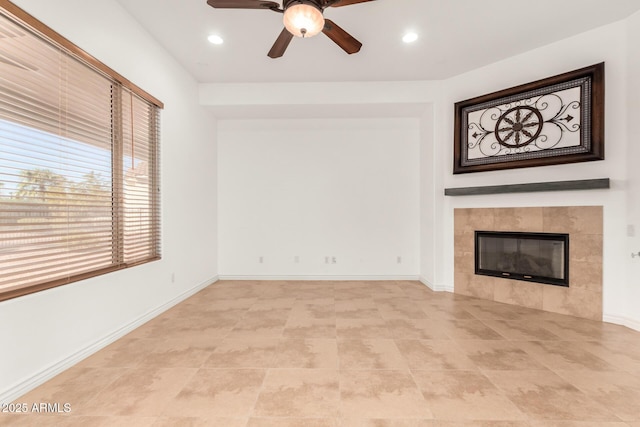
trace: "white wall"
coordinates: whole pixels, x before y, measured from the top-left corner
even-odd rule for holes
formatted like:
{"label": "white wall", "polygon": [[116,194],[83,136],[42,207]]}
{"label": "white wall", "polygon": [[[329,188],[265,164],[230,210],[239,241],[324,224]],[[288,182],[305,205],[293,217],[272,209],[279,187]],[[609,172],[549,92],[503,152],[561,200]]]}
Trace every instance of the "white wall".
{"label": "white wall", "polygon": [[437,247],[435,241],[437,233],[435,226],[435,204],[439,196],[436,192],[437,185],[436,180],[436,172],[433,166],[433,161],[435,152],[434,135],[435,125],[434,108],[431,104],[426,107],[420,121],[420,213],[420,280],[432,289],[436,289],[435,262]]}
{"label": "white wall", "polygon": [[[218,132],[219,202],[219,257],[221,277],[299,277],[338,276],[342,277],[411,276],[416,279],[419,272],[418,135],[418,119],[282,119],[278,120],[220,120]],[[327,256],[336,259],[336,263],[324,263]],[[396,262],[399,255],[403,262]]]}
{"label": "white wall", "polygon": [[[626,309],[630,296],[626,272],[628,253],[624,244],[627,218],[627,164],[628,146],[626,101],[627,79],[626,22],[618,22],[526,53],[456,77],[447,81],[443,103],[439,106],[443,119],[442,140],[436,142],[439,152],[436,158],[445,165],[443,187],[437,191],[442,194],[443,188],[599,178],[611,178],[612,186],[611,190],[459,197],[440,197],[441,210],[437,212],[436,227],[443,233],[443,244],[435,263],[438,269],[436,276],[441,279],[440,286],[453,288],[453,208],[519,206],[604,205],[604,319],[620,322],[633,315]],[[606,161],[457,175],[452,175],[453,139],[453,106],[455,102],[602,62],[606,61],[606,132],[605,141]],[[640,320],[640,312],[635,312],[635,321]],[[636,294],[635,307],[640,302]]]}
{"label": "white wall", "polygon": [[638,164],[640,157],[640,146],[638,138],[638,118],[640,118],[640,82],[638,78],[640,74],[640,54],[637,49],[640,44],[640,13],[636,13],[627,20],[627,41],[626,45],[628,62],[627,80],[628,84],[627,95],[628,142],[627,165],[628,175],[627,190],[628,220],[627,224],[632,225],[635,230],[635,236],[627,236],[627,251],[624,255],[624,259],[628,261],[628,279],[627,283],[629,295],[626,308],[626,317],[635,320],[636,328],[640,330],[640,256],[631,259],[629,253],[640,254],[640,168]]}
{"label": "white wall", "polygon": [[[162,260],[84,281],[0,303],[0,401],[7,402],[97,349],[192,291],[213,281],[217,275],[216,230],[216,194],[215,123],[198,103],[197,83],[114,1],[89,2],[82,0],[16,0],[17,4],[112,68],[164,102],[165,106],[161,116],[162,166]],[[170,280],[175,272],[175,284]]]}

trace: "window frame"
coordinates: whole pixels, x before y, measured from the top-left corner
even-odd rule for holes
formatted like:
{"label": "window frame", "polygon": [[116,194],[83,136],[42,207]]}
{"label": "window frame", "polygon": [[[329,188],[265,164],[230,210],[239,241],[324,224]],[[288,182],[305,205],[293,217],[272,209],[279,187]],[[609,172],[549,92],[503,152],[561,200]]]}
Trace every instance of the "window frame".
{"label": "window frame", "polygon": [[[149,170],[150,174],[149,215],[151,225],[148,234],[148,238],[154,247],[150,257],[127,263],[123,260],[124,246],[121,236],[124,218],[119,211],[123,208],[124,178],[122,170],[123,127],[121,122],[119,129],[112,129],[112,172],[111,185],[113,233],[112,232],[113,260],[111,266],[65,277],[6,290],[0,290],[0,301],[11,299],[124,269],[161,259],[160,250],[161,246],[160,227],[161,212],[160,207],[160,135],[159,122],[160,110],[164,108],[163,103],[73,43],[8,0],[0,0],[0,13],[61,49],[64,53],[82,62],[97,72],[102,74],[113,82],[112,88],[119,88],[118,101],[112,100],[112,109],[115,102],[122,102],[122,98],[130,92],[132,97],[137,97],[149,104],[152,109],[151,118],[148,124],[150,129],[149,137],[153,139],[149,141],[150,159]],[[116,109],[123,108],[119,104]]]}

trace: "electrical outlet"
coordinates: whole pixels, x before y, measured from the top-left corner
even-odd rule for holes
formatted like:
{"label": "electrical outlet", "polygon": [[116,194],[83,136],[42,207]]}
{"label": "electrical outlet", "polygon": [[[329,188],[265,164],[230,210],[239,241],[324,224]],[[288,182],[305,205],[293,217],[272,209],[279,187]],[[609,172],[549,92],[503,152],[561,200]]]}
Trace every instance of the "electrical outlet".
{"label": "electrical outlet", "polygon": [[174,283],[175,283],[175,273],[172,273],[171,276],[171,282]]}
{"label": "electrical outlet", "polygon": [[397,264],[401,264],[402,262],[402,258],[401,256],[397,256]]}
{"label": "electrical outlet", "polygon": [[295,256],[294,259],[294,263],[298,264],[300,262],[300,258],[299,256]]}
{"label": "electrical outlet", "polygon": [[632,224],[628,224],[627,227],[627,236],[630,237],[635,237],[635,226]]}
{"label": "electrical outlet", "polygon": [[264,259],[263,256],[260,256],[258,261],[260,264],[264,263]]}
{"label": "electrical outlet", "polygon": [[331,258],[331,262],[332,264],[336,264],[337,263],[336,258],[335,256]]}
{"label": "electrical outlet", "polygon": [[329,257],[327,256],[325,256],[325,264],[329,264]]}

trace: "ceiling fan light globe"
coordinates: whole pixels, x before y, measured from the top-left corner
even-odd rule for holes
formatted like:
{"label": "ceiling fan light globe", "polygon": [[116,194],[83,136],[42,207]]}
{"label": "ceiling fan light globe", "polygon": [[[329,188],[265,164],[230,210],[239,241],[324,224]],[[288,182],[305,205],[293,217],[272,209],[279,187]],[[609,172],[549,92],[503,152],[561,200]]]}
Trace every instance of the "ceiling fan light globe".
{"label": "ceiling fan light globe", "polygon": [[284,13],[283,21],[285,26],[290,33],[297,37],[312,37],[318,34],[323,30],[325,22],[322,12],[316,7],[310,4],[301,3],[289,6]]}

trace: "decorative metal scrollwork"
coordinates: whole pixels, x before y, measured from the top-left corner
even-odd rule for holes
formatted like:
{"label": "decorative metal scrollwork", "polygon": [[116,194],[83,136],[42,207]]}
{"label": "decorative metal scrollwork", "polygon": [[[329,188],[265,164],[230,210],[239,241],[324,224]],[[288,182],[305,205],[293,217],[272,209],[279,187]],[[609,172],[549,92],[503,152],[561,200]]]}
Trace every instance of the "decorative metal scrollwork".
{"label": "decorative metal scrollwork", "polygon": [[482,111],[480,115],[470,116],[476,118],[468,124],[468,139],[467,144],[470,151],[470,158],[490,157],[546,150],[561,147],[569,147],[580,144],[579,138],[568,140],[567,135],[579,132],[581,128],[579,121],[581,104],[579,88],[525,99],[488,108]]}
{"label": "decorative metal scrollwork", "polygon": [[537,138],[542,131],[543,117],[537,109],[527,106],[517,106],[506,111],[498,120],[494,131],[496,138],[501,145],[510,148],[516,148],[526,146]]}

